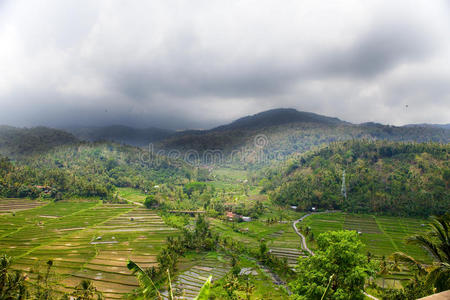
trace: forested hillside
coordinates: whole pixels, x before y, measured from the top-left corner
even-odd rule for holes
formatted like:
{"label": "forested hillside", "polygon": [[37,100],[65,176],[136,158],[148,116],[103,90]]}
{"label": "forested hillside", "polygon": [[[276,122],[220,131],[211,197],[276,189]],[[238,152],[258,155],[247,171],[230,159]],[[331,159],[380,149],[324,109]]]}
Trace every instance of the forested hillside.
{"label": "forested hillside", "polygon": [[94,142],[99,141],[113,141],[115,142],[138,146],[146,146],[150,143],[156,142],[166,138],[173,134],[174,132],[170,130],[157,128],[136,128],[120,125],[111,125],[113,126],[97,127],[88,127],[69,129],[67,130],[78,138],[82,140]]}
{"label": "forested hillside", "polygon": [[0,196],[13,197],[31,197],[46,196],[54,198],[60,198],[64,196],[77,196],[84,197],[95,196],[105,198],[111,197],[111,193],[115,187],[131,187],[143,189],[149,189],[155,184],[162,182],[183,183],[193,175],[191,168],[182,162],[154,155],[150,157],[139,149],[134,147],[100,143],[81,143],[75,145],[59,147],[44,154],[26,157],[19,161],[12,162],[6,157],[0,158]]}
{"label": "forested hillside", "polygon": [[19,128],[8,126],[0,126],[0,154],[12,158],[17,158],[26,155],[46,152],[51,149],[58,146],[70,144],[78,142],[78,139],[71,134],[64,131],[45,127],[23,128]]}
{"label": "forested hillside", "polygon": [[300,209],[307,209],[313,207],[328,209],[341,209],[347,211],[364,213],[368,212],[377,213],[384,213],[394,215],[425,216],[444,213],[450,209],[450,197],[449,193],[450,181],[449,146],[435,143],[400,143],[381,141],[352,140],[344,142],[334,143],[320,150],[304,155],[298,155],[284,163],[282,167],[270,169],[263,174],[262,182],[264,189],[274,201],[280,204],[298,205]]}
{"label": "forested hillside", "polygon": [[175,149],[183,151],[189,151],[194,150],[201,154],[208,150],[221,150],[225,158],[232,153],[234,159],[243,157],[242,161],[252,163],[256,161],[254,152],[263,151],[265,163],[275,157],[282,157],[294,153],[307,151],[332,142],[356,139],[363,139],[397,141],[431,142],[450,143],[450,130],[446,129],[427,126],[400,127],[371,123],[366,123],[358,125],[342,121],[338,119],[289,109],[279,109],[265,112],[252,116],[245,117],[226,125],[209,130],[180,132],[156,144],[156,147],[167,151]]}

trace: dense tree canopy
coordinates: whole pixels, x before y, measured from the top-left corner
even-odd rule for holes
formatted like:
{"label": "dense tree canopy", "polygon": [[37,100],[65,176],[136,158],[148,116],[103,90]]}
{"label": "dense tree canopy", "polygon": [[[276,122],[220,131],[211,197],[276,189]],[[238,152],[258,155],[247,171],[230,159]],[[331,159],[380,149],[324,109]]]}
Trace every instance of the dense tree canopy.
{"label": "dense tree canopy", "polygon": [[114,187],[131,187],[149,191],[157,183],[165,182],[178,183],[183,183],[189,180],[193,174],[191,168],[182,162],[159,156],[148,154],[135,147],[125,146],[115,144],[91,143],[82,143],[80,144],[60,147],[41,155],[27,157],[19,161],[13,162],[4,157],[0,159],[0,196],[13,197],[31,197],[46,196],[55,198],[65,196],[96,197],[109,197]]}
{"label": "dense tree canopy", "polygon": [[372,267],[367,261],[364,255],[360,253],[362,245],[357,233],[354,231],[339,231],[335,232],[327,232],[320,235],[317,239],[318,249],[314,256],[300,259],[298,265],[298,278],[290,284],[293,292],[292,299],[320,299],[326,291],[326,299],[363,299],[364,297],[362,290],[364,286],[365,280],[373,271]]}
{"label": "dense tree canopy", "polygon": [[333,143],[326,147],[314,152],[301,156],[297,156],[285,163],[281,169],[274,168],[263,174],[265,178],[262,182],[264,191],[268,191],[274,201],[280,204],[296,205],[303,209],[307,209],[313,206],[326,209],[341,209],[352,212],[373,213],[386,213],[396,215],[415,215],[426,216],[445,213],[450,207],[450,196],[448,192],[450,184],[450,175],[449,152],[450,146],[432,143],[400,143],[380,141],[375,142],[371,141],[354,140],[345,142]]}

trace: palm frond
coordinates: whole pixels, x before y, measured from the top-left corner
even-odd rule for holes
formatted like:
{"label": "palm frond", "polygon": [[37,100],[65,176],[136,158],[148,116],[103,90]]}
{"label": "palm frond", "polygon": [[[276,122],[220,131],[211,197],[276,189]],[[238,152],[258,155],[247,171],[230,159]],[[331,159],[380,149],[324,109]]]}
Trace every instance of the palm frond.
{"label": "palm frond", "polygon": [[209,298],[211,288],[211,284],[212,276],[209,276],[209,277],[204,284],[200,290],[198,295],[196,296],[195,300],[208,300]]}
{"label": "palm frond", "polygon": [[391,257],[392,259],[410,266],[418,268],[419,274],[424,275],[426,272],[425,267],[423,264],[416,260],[412,257],[402,252],[396,252],[391,255]]}
{"label": "palm frond", "polygon": [[157,294],[159,298],[162,298],[160,293],[158,289],[151,278],[148,275],[145,271],[134,262],[130,260],[129,261],[126,267],[130,270],[137,276],[139,283],[143,290],[144,295],[149,296],[155,293]]}
{"label": "palm frond", "polygon": [[435,259],[442,262],[442,258],[436,245],[429,239],[428,238],[421,235],[416,235],[407,239],[407,243],[422,246],[429,250]]}

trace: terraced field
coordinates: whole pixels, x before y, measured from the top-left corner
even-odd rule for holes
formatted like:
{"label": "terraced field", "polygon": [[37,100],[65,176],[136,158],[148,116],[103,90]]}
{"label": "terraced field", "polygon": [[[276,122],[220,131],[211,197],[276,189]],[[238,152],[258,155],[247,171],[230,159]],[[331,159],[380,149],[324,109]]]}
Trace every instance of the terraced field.
{"label": "terraced field", "polygon": [[103,204],[99,202],[59,202],[10,215],[0,216],[0,247],[6,254],[15,257],[14,268],[29,272],[37,263],[44,263],[51,258],[54,262],[54,269],[60,281],[60,291],[68,291],[84,279],[91,279],[96,287],[109,299],[117,299],[138,286],[135,278],[126,267],[127,259],[132,259],[144,267],[149,267],[155,263],[157,254],[165,242],[167,236],[177,235],[178,231],[165,225],[161,218],[152,211],[130,205],[121,205]]}
{"label": "terraced field", "polygon": [[280,258],[287,258],[289,266],[294,267],[297,263],[298,257],[306,255],[301,249],[299,236],[295,232],[292,227],[292,220],[297,219],[304,214],[291,212],[287,220],[285,221],[267,224],[262,217],[261,220],[254,220],[250,222],[237,223],[233,225],[229,222],[212,219],[211,222],[213,229],[220,233],[224,237],[229,237],[247,247],[257,251],[259,247],[260,240],[264,239],[266,242],[270,252]]}
{"label": "terraced field", "polygon": [[14,212],[21,211],[31,209],[47,204],[46,202],[40,201],[36,201],[28,199],[18,199],[11,198],[7,199],[0,199],[0,215],[11,213],[16,213]]}
{"label": "terraced field", "polygon": [[344,229],[357,231],[361,233],[361,239],[365,246],[365,252],[369,251],[375,256],[379,258],[384,255],[387,257],[397,251],[402,251],[424,262],[431,262],[431,257],[425,250],[416,246],[406,244],[405,239],[409,236],[423,232],[425,232],[428,228],[426,220],[396,217],[365,215],[356,215],[341,213],[330,213],[326,214],[316,214],[309,217],[304,220],[301,225],[306,225],[310,227],[315,236],[323,232],[333,230],[340,230]]}
{"label": "terraced field", "polygon": [[[174,278],[173,285],[174,295],[176,299],[194,299],[207,279],[212,275],[212,282],[215,282],[225,276],[231,268],[229,259],[220,256],[216,257],[212,256],[206,256],[195,264]],[[167,290],[162,294],[165,299],[169,299]]]}
{"label": "terraced field", "polygon": [[281,228],[283,229],[270,236],[274,239],[270,239],[268,246],[271,253],[277,257],[282,258],[286,258],[290,267],[294,268],[300,256],[304,257],[305,253],[301,249],[300,239],[298,235],[294,231],[290,222]]}

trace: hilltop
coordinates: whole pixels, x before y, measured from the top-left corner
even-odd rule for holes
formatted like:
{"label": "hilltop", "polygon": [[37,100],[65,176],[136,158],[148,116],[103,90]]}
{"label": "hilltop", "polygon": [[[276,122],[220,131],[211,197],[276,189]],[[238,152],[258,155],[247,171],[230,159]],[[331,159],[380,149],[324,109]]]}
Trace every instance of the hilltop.
{"label": "hilltop", "polygon": [[448,143],[450,139],[450,130],[438,127],[423,126],[401,127],[372,123],[354,124],[334,118],[307,112],[302,112],[292,109],[275,109],[244,117],[225,125],[208,130],[203,130],[179,132],[155,144],[159,149],[187,151],[194,150],[201,153],[207,150],[221,150],[225,156],[233,151],[245,149],[249,151],[260,150],[260,145],[255,145],[255,138],[263,136],[263,150],[267,153],[274,153],[284,156],[294,153],[304,152],[319,146],[333,142],[356,139],[387,140],[391,141],[432,142]]}
{"label": "hilltop", "polygon": [[17,158],[26,155],[39,153],[43,153],[58,146],[71,144],[79,142],[79,141],[76,137],[69,133],[61,130],[44,127],[24,128],[19,128],[8,126],[0,126],[0,154],[12,158]]}

